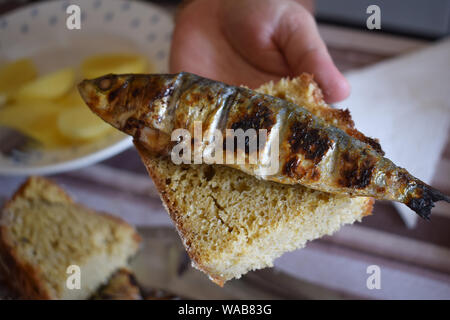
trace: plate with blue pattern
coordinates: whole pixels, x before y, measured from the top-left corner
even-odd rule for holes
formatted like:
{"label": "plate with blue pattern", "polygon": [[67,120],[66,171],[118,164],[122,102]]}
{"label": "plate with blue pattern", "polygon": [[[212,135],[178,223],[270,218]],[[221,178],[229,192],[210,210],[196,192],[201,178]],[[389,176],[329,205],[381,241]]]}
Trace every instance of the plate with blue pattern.
{"label": "plate with blue pattern", "polygon": [[[147,57],[155,72],[162,73],[168,72],[168,63],[173,24],[173,18],[170,13],[160,6],[135,1],[117,0],[74,0],[70,1],[51,1],[25,6],[0,17],[0,62],[11,61],[26,57],[31,58],[42,75],[69,66],[79,66],[82,60],[93,55],[107,53],[133,53]],[[130,147],[132,143],[131,138],[115,131],[90,143],[56,149],[32,150],[22,157],[0,156],[0,174],[21,175],[58,173],[83,167],[111,157]],[[67,20],[73,11],[66,11],[69,5],[77,5],[80,9],[80,29],[68,29]]]}

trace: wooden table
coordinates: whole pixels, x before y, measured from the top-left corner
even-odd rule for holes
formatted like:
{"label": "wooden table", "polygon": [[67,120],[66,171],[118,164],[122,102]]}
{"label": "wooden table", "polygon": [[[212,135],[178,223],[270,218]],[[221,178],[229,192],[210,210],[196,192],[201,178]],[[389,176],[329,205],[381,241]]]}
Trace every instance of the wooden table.
{"label": "wooden table", "polygon": [[[305,249],[286,254],[276,262],[276,268],[252,272],[237,281],[232,281],[222,289],[210,283],[204,275],[190,268],[171,272],[161,266],[172,258],[166,253],[173,249],[175,253],[176,268],[185,266],[187,260],[173,227],[135,150],[131,149],[101,163],[79,170],[50,176],[61,184],[79,201],[93,208],[113,213],[136,225],[152,249],[146,250],[139,260],[138,273],[149,285],[164,286],[184,296],[195,298],[394,298],[450,298],[450,205],[438,204],[431,222],[420,221],[415,229],[407,229],[391,204],[377,202],[373,215],[364,219],[362,223],[345,227],[334,235],[310,243]],[[344,71],[366,66],[394,56],[425,47],[427,42],[373,33],[356,31],[322,24],[320,30],[338,67]],[[365,285],[366,267],[372,263],[382,266],[383,280],[397,282],[394,290],[368,290]],[[436,176],[432,184],[450,195],[450,144],[448,144],[437,170],[441,174]],[[23,181],[25,177],[0,177],[0,202],[8,198]],[[150,276],[159,272],[165,276]]]}

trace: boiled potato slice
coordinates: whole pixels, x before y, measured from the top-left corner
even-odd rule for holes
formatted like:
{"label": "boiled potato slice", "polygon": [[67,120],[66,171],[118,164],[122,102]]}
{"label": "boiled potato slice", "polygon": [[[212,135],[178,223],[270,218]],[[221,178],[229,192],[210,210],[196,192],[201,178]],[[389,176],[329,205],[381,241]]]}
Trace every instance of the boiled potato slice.
{"label": "boiled potato slice", "polygon": [[88,79],[95,78],[111,73],[117,74],[132,73],[143,73],[147,71],[148,67],[148,62],[145,57],[133,54],[104,54],[102,55],[97,55],[90,57],[83,61],[81,68],[83,76]]}
{"label": "boiled potato slice", "polygon": [[58,127],[60,131],[65,137],[76,140],[89,140],[97,137],[109,131],[111,127],[94,114],[85,106],[76,106],[64,110],[58,117]]}
{"label": "boiled potato slice", "polygon": [[77,88],[74,88],[66,94],[60,98],[56,99],[55,102],[56,103],[62,107],[70,107],[81,106],[85,106],[85,103],[81,97],[79,92]]}
{"label": "boiled potato slice", "polygon": [[45,117],[48,115],[58,115],[60,108],[55,104],[50,101],[42,100],[32,101],[15,103],[6,105],[0,109],[0,125],[27,126],[34,122],[39,121],[41,117]]}
{"label": "boiled potato slice", "polygon": [[4,65],[0,66],[0,100],[4,102],[0,104],[6,103],[6,101],[9,97],[16,92],[18,88],[22,86],[26,83],[36,78],[37,74],[36,67],[30,59],[20,59],[13,62],[8,63]]}
{"label": "boiled potato slice", "polygon": [[8,100],[8,96],[6,94],[2,93],[0,93],[0,107],[4,106],[7,102]]}
{"label": "boiled potato slice", "polygon": [[73,142],[62,135],[59,130],[57,124],[58,114],[49,114],[44,117],[41,117],[39,121],[34,122],[31,126],[23,131],[43,143],[43,147],[50,149],[69,146],[74,144]]}
{"label": "boiled potato slice", "polygon": [[38,78],[33,81],[26,84],[18,90],[17,94],[14,96],[17,100],[36,99],[54,99],[62,96],[70,90],[74,84],[75,76],[75,70],[72,68],[65,68],[58,71],[42,76]]}
{"label": "boiled potato slice", "polygon": [[31,102],[30,100],[29,104],[23,103],[9,104],[0,109],[0,125],[8,126],[17,129],[34,138],[43,144],[44,147],[53,148],[68,144],[67,139],[61,136],[57,127],[57,118],[60,110],[59,106],[48,101],[39,101]]}

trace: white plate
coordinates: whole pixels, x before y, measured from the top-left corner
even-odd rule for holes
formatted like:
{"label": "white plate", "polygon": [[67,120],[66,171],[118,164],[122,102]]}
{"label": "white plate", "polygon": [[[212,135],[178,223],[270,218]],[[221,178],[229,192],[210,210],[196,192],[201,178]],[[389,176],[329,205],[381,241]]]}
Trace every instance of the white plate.
{"label": "white plate", "polygon": [[[173,25],[172,18],[163,8],[150,4],[120,0],[73,0],[71,1],[53,1],[27,6],[0,17],[0,61],[13,60],[24,57],[31,57],[41,73],[50,72],[66,66],[78,66],[82,60],[89,55],[101,53],[116,53],[134,52],[147,56],[160,73],[168,72],[168,59]],[[82,146],[70,147],[49,151],[34,151],[27,157],[12,159],[0,155],[0,174],[9,174],[22,175],[55,173],[80,168],[113,156],[131,146],[131,139],[118,132],[114,132],[104,138]],[[67,13],[66,9],[69,4],[78,4],[81,9],[81,30],[68,30],[66,26]]]}

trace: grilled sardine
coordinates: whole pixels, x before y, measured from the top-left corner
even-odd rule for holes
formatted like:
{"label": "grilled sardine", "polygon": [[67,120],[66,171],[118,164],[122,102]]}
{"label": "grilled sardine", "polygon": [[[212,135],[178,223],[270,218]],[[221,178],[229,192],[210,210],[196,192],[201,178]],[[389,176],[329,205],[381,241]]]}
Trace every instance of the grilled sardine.
{"label": "grilled sardine", "polygon": [[[248,164],[226,164],[263,179],[285,184],[300,184],[310,188],[326,192],[356,196],[369,196],[377,199],[396,201],[404,203],[422,217],[428,219],[434,202],[442,200],[450,202],[450,198],[416,178],[383,156],[381,149],[376,144],[360,140],[329,124],[300,106],[278,98],[258,93],[245,88],[232,86],[187,73],[173,74],[131,75],[108,75],[92,80],[85,80],[79,84],[79,90],[84,100],[94,113],[118,129],[132,136],[149,150],[164,155],[168,155],[175,142],[171,141],[171,133],[178,128],[187,129],[194,136],[194,123],[200,120],[204,132],[210,133],[217,129],[227,135],[227,129],[258,130],[265,129],[268,134],[266,142],[262,147],[261,154],[278,144],[278,168],[275,174],[265,175],[260,165]],[[246,154],[253,151],[245,149]]]}

